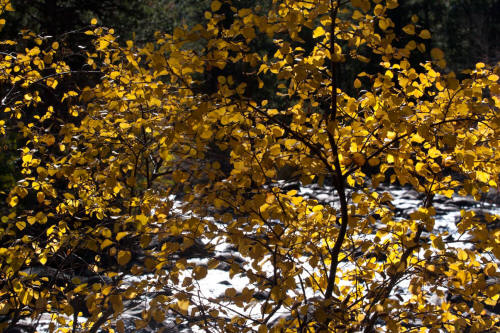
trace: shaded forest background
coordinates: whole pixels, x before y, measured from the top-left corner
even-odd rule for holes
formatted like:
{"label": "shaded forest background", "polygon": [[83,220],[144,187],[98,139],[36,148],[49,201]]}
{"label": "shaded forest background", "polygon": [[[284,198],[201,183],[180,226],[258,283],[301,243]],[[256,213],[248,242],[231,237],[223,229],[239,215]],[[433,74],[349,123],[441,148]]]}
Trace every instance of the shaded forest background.
{"label": "shaded forest background", "polygon": [[[145,43],[152,40],[155,31],[170,32],[177,26],[183,25],[192,26],[202,21],[205,12],[210,6],[210,0],[87,0],[83,1],[73,0],[12,0],[15,11],[11,13],[6,26],[2,32],[3,38],[14,38],[20,26],[45,35],[56,36],[87,27],[91,18],[96,17],[102,25],[113,28],[117,31],[123,41],[132,39],[139,43]],[[500,20],[498,16],[500,9],[500,0],[406,0],[401,2],[399,7],[390,13],[390,18],[398,25],[403,25],[409,22],[413,15],[420,17],[417,24],[432,31],[432,47],[439,47],[445,52],[450,70],[459,71],[478,62],[493,63],[500,60],[500,45],[497,40],[500,33]],[[259,6],[264,9],[272,5],[272,0],[241,0],[232,2],[236,7],[246,8]]]}

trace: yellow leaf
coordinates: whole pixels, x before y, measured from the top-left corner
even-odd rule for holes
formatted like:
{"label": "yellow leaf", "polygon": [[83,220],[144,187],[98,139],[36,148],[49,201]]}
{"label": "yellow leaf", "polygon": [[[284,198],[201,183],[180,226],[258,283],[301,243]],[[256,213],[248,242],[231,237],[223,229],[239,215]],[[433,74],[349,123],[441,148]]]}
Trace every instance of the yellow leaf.
{"label": "yellow leaf", "polygon": [[112,234],[111,232],[112,231],[107,228],[103,228],[101,232],[101,234],[103,237],[110,238]]}
{"label": "yellow leaf", "polygon": [[111,240],[107,239],[105,239],[101,244],[101,249],[104,249],[109,246],[113,244],[113,242]]}
{"label": "yellow leaf", "polygon": [[90,23],[92,24],[90,25],[96,25],[97,23],[97,19],[96,18],[92,18]]}
{"label": "yellow leaf", "polygon": [[193,271],[193,277],[197,280],[199,280],[205,278],[207,274],[207,268],[204,266],[196,266]]}
{"label": "yellow leaf", "polygon": [[358,89],[361,87],[361,82],[360,80],[356,78],[354,82],[354,86],[357,90]]}
{"label": "yellow leaf", "polygon": [[377,4],[374,9],[374,14],[377,16],[383,15],[384,11],[384,6],[380,4]]}
{"label": "yellow leaf", "polygon": [[55,137],[52,135],[48,135],[44,140],[47,145],[50,146],[54,144],[55,142]]}
{"label": "yellow leaf", "polygon": [[[86,283],[82,283],[84,284],[80,284],[72,291],[76,293],[83,291],[86,288],[88,284]],[[76,282],[79,283],[81,282]],[[79,281],[78,279],[77,281]]]}
{"label": "yellow leaf", "polygon": [[423,39],[429,39],[431,38],[431,34],[430,31],[425,29],[420,32],[419,37]]}
{"label": "yellow leaf", "polygon": [[229,288],[225,290],[225,296],[229,298],[232,298],[236,296],[237,292],[234,288]]}
{"label": "yellow leaf", "polygon": [[129,251],[124,251],[122,250],[118,252],[117,259],[118,263],[123,266],[124,265],[126,265],[131,259],[131,252]]}
{"label": "yellow leaf", "polygon": [[120,241],[121,239],[129,234],[129,232],[119,232],[116,236],[116,241]]}
{"label": "yellow leaf", "polygon": [[322,36],[326,33],[323,27],[321,26],[320,26],[316,28],[313,33],[313,38],[317,38]]}
{"label": "yellow leaf", "polygon": [[32,216],[28,216],[27,218],[27,222],[31,225],[34,225],[32,224],[36,223],[37,219],[36,221],[36,217]]}
{"label": "yellow leaf", "polygon": [[360,11],[356,10],[355,10],[352,16],[353,19],[355,20],[359,20],[365,17]]}
{"label": "yellow leaf", "polygon": [[188,299],[183,299],[185,300],[179,300],[177,301],[177,305],[182,312],[187,312],[190,303]]}
{"label": "yellow leaf", "polygon": [[396,0],[387,0],[386,3],[387,3],[386,5],[388,9],[393,9],[398,7],[398,1]]}
{"label": "yellow leaf", "polygon": [[27,154],[29,155],[25,155],[22,157],[22,161],[26,163],[28,163],[32,161],[32,157],[34,156]]}
{"label": "yellow leaf", "polygon": [[487,276],[494,276],[496,274],[497,266],[495,263],[488,263],[485,268],[484,271]]}
{"label": "yellow leaf", "polygon": [[21,231],[25,229],[26,225],[26,222],[22,221],[18,221],[17,223],[16,221],[16,226],[20,231],[21,229]]}
{"label": "yellow leaf", "polygon": [[200,133],[200,137],[203,139],[210,139],[212,137],[213,133],[210,129],[206,129],[204,130]]}
{"label": "yellow leaf", "polygon": [[11,207],[15,207],[18,203],[19,202],[19,198],[16,196],[11,196],[8,201],[8,202]]}
{"label": "yellow leaf", "polygon": [[120,76],[120,72],[116,71],[111,72],[109,75],[111,78],[111,79],[115,80],[116,78]]}
{"label": "yellow leaf", "polygon": [[490,175],[488,173],[481,171],[476,171],[476,179],[484,183],[488,183],[489,179],[490,179]]}
{"label": "yellow leaf", "polygon": [[465,250],[459,249],[458,252],[457,257],[458,255],[458,259],[463,261],[467,260],[468,256],[467,252],[463,251]]}
{"label": "yellow leaf", "polygon": [[30,289],[24,289],[20,296],[21,302],[24,305],[28,305],[32,298],[33,292],[33,290],[29,288]]}
{"label": "yellow leaf", "polygon": [[454,192],[454,190],[450,189],[446,190],[445,190],[441,192],[441,194],[449,198],[451,198],[453,196]]}
{"label": "yellow leaf", "polygon": [[364,63],[368,63],[370,62],[370,58],[360,55],[357,55],[357,60],[358,60]]}
{"label": "yellow leaf", "polygon": [[317,205],[313,207],[312,210],[314,212],[318,212],[323,210],[324,208],[324,206],[322,205]]}
{"label": "yellow leaf", "polygon": [[18,294],[20,294],[24,288],[23,289],[23,285],[18,281],[20,280],[15,280],[13,284],[13,287],[12,287],[14,291]]}
{"label": "yellow leaf", "polygon": [[488,80],[491,81],[495,82],[499,80],[499,76],[495,74],[492,74],[488,76]]}
{"label": "yellow leaf", "polygon": [[211,6],[211,10],[214,12],[218,11],[221,7],[221,5],[222,5],[220,1],[214,0],[213,2],[212,0]]}
{"label": "yellow leaf", "polygon": [[122,312],[124,307],[123,306],[122,299],[121,295],[110,295],[109,298],[112,305],[113,310],[115,314],[118,314]]}
{"label": "yellow leaf", "polygon": [[415,26],[413,24],[409,24],[404,27],[403,26],[403,31],[407,34],[411,35],[415,34]]}
{"label": "yellow leaf", "polygon": [[380,18],[378,22],[379,27],[384,31],[388,28],[389,28],[390,24],[389,19],[385,18]]}
{"label": "yellow leaf", "polygon": [[41,203],[45,200],[45,194],[42,192],[38,192],[37,195],[37,200],[40,204]]}
{"label": "yellow leaf", "polygon": [[159,323],[163,322],[165,319],[165,312],[159,309],[157,309],[153,311],[153,315],[152,315],[154,320]]}
{"label": "yellow leaf", "polygon": [[444,242],[443,242],[441,237],[440,236],[436,237],[435,236],[431,236],[432,244],[433,247],[440,250],[444,250],[445,246]]}
{"label": "yellow leaf", "polygon": [[132,126],[128,123],[122,122],[122,124],[121,122],[119,126],[122,130],[126,130],[130,128]]}
{"label": "yellow leaf", "polygon": [[428,150],[428,155],[432,158],[436,158],[440,156],[441,156],[441,152],[437,149],[434,147],[433,147]]}
{"label": "yellow leaf", "polygon": [[496,306],[499,298],[500,298],[500,295],[498,294],[497,294],[493,296],[488,298],[483,302],[486,304],[492,306]]}
{"label": "yellow leaf", "polygon": [[366,160],[363,154],[359,153],[354,153],[352,158],[356,165],[361,166],[363,166],[365,164]]}
{"label": "yellow leaf", "polygon": [[355,203],[359,203],[363,197],[363,195],[359,193],[354,193],[352,196],[352,201]]}
{"label": "yellow leaf", "polygon": [[117,320],[116,323],[116,328],[119,333],[124,333],[125,331],[125,326],[122,320]]}
{"label": "yellow leaf", "polygon": [[104,50],[109,46],[110,42],[104,39],[100,39],[99,41],[99,45],[97,49],[102,51],[103,50]]}
{"label": "yellow leaf", "polygon": [[439,60],[444,58],[444,53],[441,49],[437,48],[433,48],[431,51],[431,57],[436,60]]}

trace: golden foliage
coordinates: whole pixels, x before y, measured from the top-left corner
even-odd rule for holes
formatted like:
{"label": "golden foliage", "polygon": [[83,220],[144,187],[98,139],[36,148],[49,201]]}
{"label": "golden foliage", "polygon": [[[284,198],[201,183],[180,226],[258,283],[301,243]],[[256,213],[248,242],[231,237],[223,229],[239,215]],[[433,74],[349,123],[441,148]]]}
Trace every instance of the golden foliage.
{"label": "golden foliage", "polygon": [[[294,1],[274,1],[270,12],[230,7],[234,14],[228,27],[220,10],[226,1],[213,1],[206,22],[188,30],[176,28],[173,34],[157,34],[157,41],[138,48],[132,41],[120,46],[112,30],[101,27],[93,19],[87,35],[93,37],[93,46],[85,55],[88,69],[100,73],[98,82],[82,87],[69,84],[75,74],[64,60],[62,43],[24,32],[25,50],[0,54],[0,81],[3,87],[1,133],[17,130],[24,138],[19,157],[23,176],[6,199],[10,210],[0,224],[0,314],[18,319],[52,313],[52,330],[79,326],[67,316],[83,316],[76,304],[79,299],[88,313],[81,329],[95,332],[98,328],[126,330],[120,315],[132,299],[153,293],[142,319],[135,322],[137,329],[170,316],[189,317],[191,325],[222,331],[295,332],[402,331],[485,331],[498,329],[500,318],[484,308],[498,304],[499,285],[487,282],[498,278],[499,228],[487,229],[499,218],[495,215],[475,216],[473,211],[462,211],[457,231],[475,247],[462,249],[460,243],[447,241],[447,231],[435,229],[434,195],[480,197],[491,189],[498,189],[499,161],[499,68],[480,63],[462,80],[437,68],[446,66],[442,50],[431,49],[432,60],[415,69],[408,60],[420,40],[430,38],[430,33],[411,23],[402,29],[417,40],[399,49],[393,45],[397,35],[386,12],[397,7],[397,1]],[[249,283],[242,291],[230,287],[219,298],[205,297],[198,283],[225,260],[212,257],[206,265],[198,265],[181,256],[201,239],[211,247],[225,241],[249,262],[247,266],[228,259],[229,276],[244,275]],[[302,184],[330,182],[338,205],[326,205],[283,189],[279,181],[283,170],[291,170]],[[405,219],[397,218],[391,195],[378,187],[382,182],[410,186],[425,198]],[[360,73],[354,82],[355,94],[339,89],[340,67],[349,62],[381,61],[377,73]],[[224,73],[225,67],[245,68],[244,80],[221,73],[211,94],[201,88],[208,72]],[[276,49],[264,55],[252,51],[251,42],[259,38],[272,40]],[[228,160],[229,169],[210,157],[216,146]],[[410,279],[408,297],[398,296],[395,286]],[[313,48],[303,47],[303,31],[312,32]],[[84,271],[100,278],[89,283],[78,277]],[[183,191],[182,204],[174,209],[173,194]],[[204,41],[202,50],[189,47],[193,41]],[[463,301],[451,303],[444,290]],[[130,284],[127,276],[148,277]],[[277,311],[288,316],[271,322]],[[68,262],[78,262],[82,269],[69,268]],[[16,50],[17,41],[2,41]],[[270,93],[266,82],[278,82]],[[57,100],[47,98],[47,90],[54,92]],[[267,295],[259,302],[256,294]]]}

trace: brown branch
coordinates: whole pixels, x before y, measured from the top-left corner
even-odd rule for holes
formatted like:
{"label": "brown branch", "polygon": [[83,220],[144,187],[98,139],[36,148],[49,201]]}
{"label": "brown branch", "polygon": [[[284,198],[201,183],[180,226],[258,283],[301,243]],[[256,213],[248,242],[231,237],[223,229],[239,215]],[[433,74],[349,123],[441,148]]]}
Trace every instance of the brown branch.
{"label": "brown branch", "polygon": [[331,299],[335,285],[335,278],[337,271],[339,261],[338,259],[343,242],[347,233],[348,219],[347,200],[345,190],[345,179],[342,172],[339,160],[338,146],[333,136],[328,127],[329,124],[336,121],[337,113],[337,88],[336,63],[333,58],[335,50],[334,48],[335,42],[334,36],[336,27],[335,23],[339,7],[339,4],[331,0],[330,16],[331,20],[330,42],[331,74],[332,96],[328,114],[327,125],[327,130],[329,142],[332,150],[334,165],[334,175],[336,180],[334,185],[339,196],[341,215],[341,225],[340,230],[334,245],[330,252],[331,259],[330,270],[328,278],[327,287],[325,293],[325,299]]}

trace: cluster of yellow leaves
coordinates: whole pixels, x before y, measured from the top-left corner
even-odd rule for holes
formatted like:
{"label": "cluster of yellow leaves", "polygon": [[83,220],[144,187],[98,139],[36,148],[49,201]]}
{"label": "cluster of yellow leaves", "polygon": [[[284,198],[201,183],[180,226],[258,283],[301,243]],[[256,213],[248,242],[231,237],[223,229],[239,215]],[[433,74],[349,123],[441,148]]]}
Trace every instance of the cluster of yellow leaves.
{"label": "cluster of yellow leaves", "polygon": [[[460,331],[468,327],[478,332],[498,328],[500,318],[484,308],[497,305],[499,290],[490,280],[498,279],[499,231],[487,229],[498,220],[493,214],[480,219],[471,211],[463,211],[457,230],[476,245],[470,250],[446,241],[447,231],[435,230],[434,195],[469,195],[478,200],[491,189],[497,189],[500,170],[499,68],[480,63],[462,79],[438,71],[435,65],[445,67],[444,54],[438,49],[430,50],[433,61],[413,69],[408,59],[414,48],[423,52],[426,45],[414,41],[399,49],[391,45],[398,35],[386,12],[397,7],[397,1],[274,1],[270,12],[233,7],[229,2],[213,1],[205,22],[188,31],[177,27],[171,35],[158,33],[156,41],[139,48],[131,40],[120,46],[112,29],[101,28],[94,19],[86,35],[93,37],[93,47],[85,50],[86,65],[100,75],[96,83],[81,87],[66,84],[74,73],[59,56],[62,46],[25,31],[24,37],[33,45],[22,52],[0,55],[0,81],[11,88],[2,99],[2,134],[14,123],[25,140],[20,157],[23,177],[7,198],[11,213],[1,218],[0,275],[5,282],[0,290],[0,315],[36,318],[49,311],[54,315],[52,330],[77,325],[66,316],[87,312],[81,328],[95,331],[99,327],[124,332],[125,324],[120,315],[134,298],[153,293],[147,308],[135,323],[137,330],[172,315],[189,316],[193,325],[227,331],[371,331],[383,324],[386,331],[401,332],[420,326],[423,331]],[[229,276],[245,275],[250,283],[242,291],[230,287],[219,298],[205,298],[195,283],[223,263],[229,267]],[[201,238],[210,248],[222,242],[230,243],[249,264],[243,265],[232,259],[211,258],[204,267],[184,256]],[[382,183],[406,185],[423,194],[424,200],[405,219],[397,218],[392,195],[379,189]],[[339,88],[338,68],[346,61],[381,61],[379,73],[359,73],[353,86],[360,91],[352,96]],[[298,179],[302,185],[331,183],[337,204],[328,205],[283,189],[283,179]],[[271,39],[275,49],[266,55],[254,52],[250,46],[255,39]],[[429,30],[416,30],[415,19],[402,32],[428,40]],[[400,297],[395,287],[411,278],[408,297]],[[182,205],[173,210],[172,193],[182,193]],[[211,74],[218,73],[212,89],[201,89]],[[312,48],[304,47],[305,30],[315,40]],[[222,11],[223,4],[233,13],[229,26]],[[53,106],[40,85],[57,95]],[[190,48],[192,41],[203,41],[203,49]],[[127,283],[128,275],[143,277],[139,282]],[[272,322],[275,313],[286,312],[288,316]],[[234,77],[234,68],[245,68],[240,78]],[[451,303],[444,290],[461,301]],[[21,205],[32,200],[28,210]]]}

